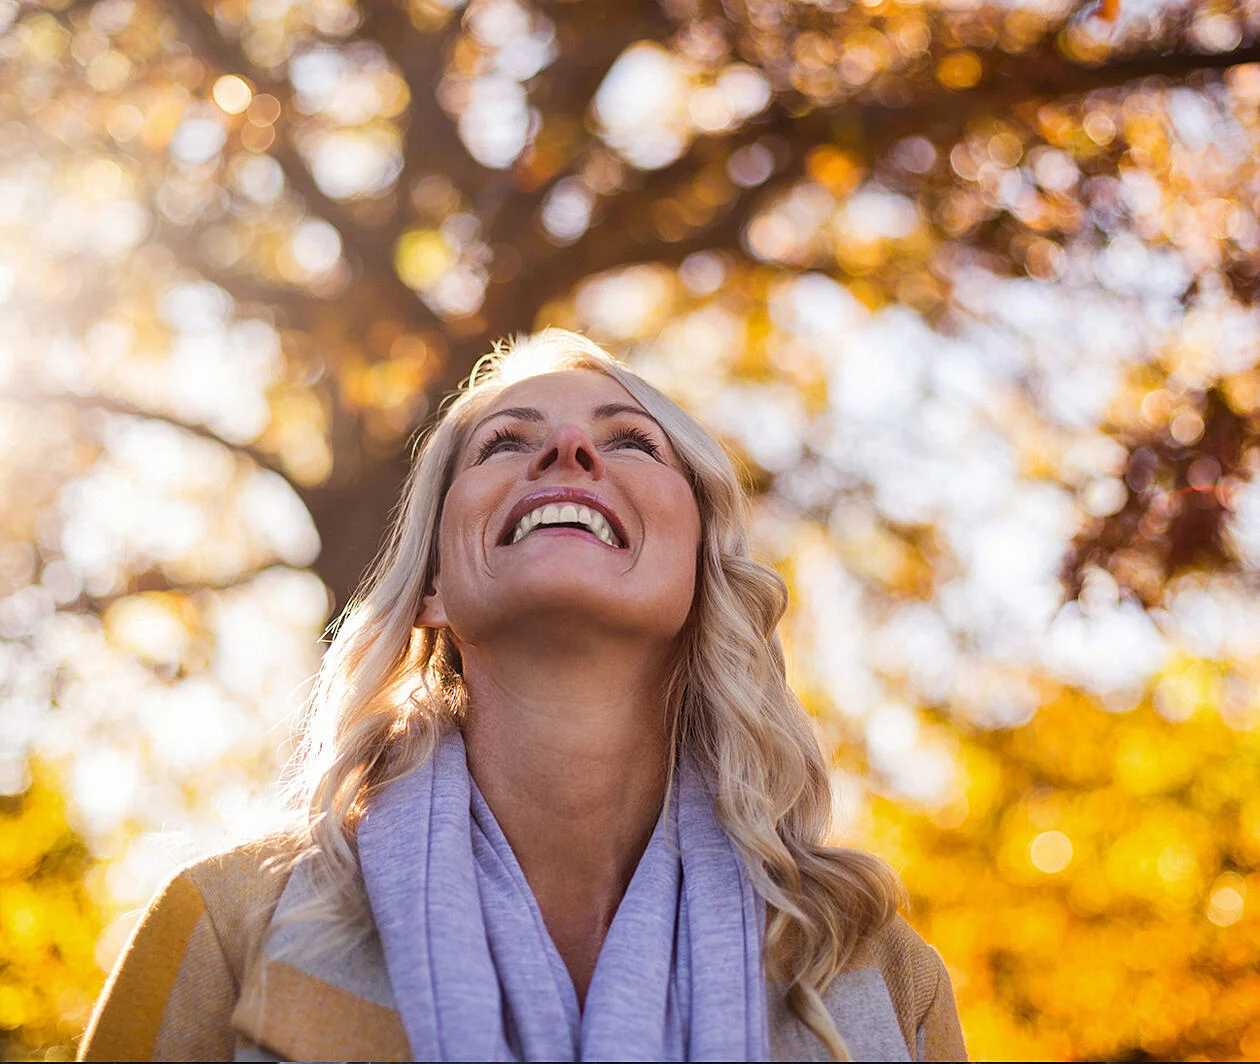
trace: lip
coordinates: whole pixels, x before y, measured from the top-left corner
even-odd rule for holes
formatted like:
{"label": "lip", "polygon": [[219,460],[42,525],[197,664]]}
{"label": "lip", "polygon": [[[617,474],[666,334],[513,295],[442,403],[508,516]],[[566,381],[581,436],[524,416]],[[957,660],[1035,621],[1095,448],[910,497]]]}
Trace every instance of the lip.
{"label": "lip", "polygon": [[539,506],[556,503],[572,503],[585,506],[602,514],[623,546],[615,549],[627,549],[629,542],[623,523],[609,504],[599,496],[583,489],[557,486],[534,491],[521,498],[510,510],[498,542],[499,546],[511,546],[511,535],[518,522],[525,514]]}

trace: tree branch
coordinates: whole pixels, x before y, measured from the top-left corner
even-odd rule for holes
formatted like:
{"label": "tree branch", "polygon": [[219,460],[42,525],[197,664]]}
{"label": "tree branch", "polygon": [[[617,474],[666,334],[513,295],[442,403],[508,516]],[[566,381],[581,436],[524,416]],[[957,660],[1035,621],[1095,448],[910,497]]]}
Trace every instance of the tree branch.
{"label": "tree branch", "polygon": [[[310,567],[331,591],[338,606],[344,606],[380,543],[390,513],[397,502],[409,462],[406,452],[387,457],[362,457],[355,478],[340,477],[320,485],[305,487],[290,478],[278,458],[250,446],[229,443],[205,426],[187,423],[173,416],[101,396],[83,396],[30,389],[8,384],[0,396],[25,404],[67,405],[77,409],[98,411],[163,422],[199,438],[211,441],[282,477],[298,495],[319,532],[322,544],[320,554]],[[167,583],[133,587],[113,598],[141,590],[182,590],[178,586]],[[107,605],[112,598],[95,598],[88,600],[94,609]],[[199,583],[196,587],[216,587]]]}
{"label": "tree branch", "polygon": [[[430,310],[394,271],[389,243],[361,223],[351,206],[332,199],[321,190],[294,146],[278,140],[269,153],[281,167],[287,183],[305,202],[310,210],[337,228],[341,235],[344,249],[362,272],[362,281],[375,286],[400,318],[416,328],[427,326],[446,329],[446,322]],[[184,34],[196,40],[202,53],[210,57],[220,69],[254,81],[265,87],[284,104],[289,98],[287,83],[255,67],[238,47],[224,40],[214,21],[197,0],[185,4],[167,1],[166,9]]]}
{"label": "tree branch", "polygon": [[504,203],[494,215],[482,217],[490,243],[517,246],[522,240],[538,236],[536,213],[553,184],[574,172],[596,138],[587,130],[584,119],[594,95],[614,63],[631,44],[641,41],[661,41],[678,28],[665,14],[659,4],[599,4],[587,2],[580,5],[565,4],[551,5],[546,10],[555,20],[562,53],[536,78],[531,90],[531,102],[543,115],[543,128],[557,117],[572,119],[583,132],[581,144],[571,150],[567,164],[536,188],[516,194],[507,210]]}
{"label": "tree branch", "polygon": [[198,438],[212,442],[248,459],[261,468],[274,472],[289,481],[289,476],[278,458],[249,445],[235,444],[227,441],[206,426],[184,421],[170,414],[137,406],[128,402],[99,395],[79,395],[67,392],[52,392],[37,388],[8,385],[0,393],[0,398],[10,399],[26,405],[68,406],[78,410],[95,411],[153,421],[163,422]]}
{"label": "tree branch", "polygon": [[861,130],[860,147],[872,158],[878,158],[902,137],[918,132],[944,144],[956,139],[979,117],[1010,112],[1040,99],[1078,95],[1151,77],[1182,78],[1260,60],[1260,44],[1223,54],[1203,55],[1186,51],[1128,59],[1090,69],[1066,61],[1049,46],[1034,56],[991,56],[993,74],[974,89],[956,93],[937,88],[906,107],[852,101],[794,116],[777,101],[768,115],[747,125],[736,137],[749,141],[770,133],[779,134],[792,152],[768,185],[741,193],[709,222],[677,241],[664,241],[641,224],[653,202],[682,188],[705,164],[704,154],[718,141],[733,143],[733,136],[698,138],[685,157],[666,168],[644,176],[643,184],[603,203],[604,217],[567,249],[548,244],[539,236],[531,242],[534,252],[515,281],[493,288],[483,314],[488,324],[484,332],[453,349],[447,370],[434,385],[434,395],[452,389],[467,373],[473,361],[495,337],[530,328],[539,307],[568,293],[582,278],[608,269],[647,262],[677,263],[696,250],[739,246],[745,227],[766,201],[802,177],[806,155],[815,145],[835,142],[838,127]]}
{"label": "tree branch", "polygon": [[1077,96],[1102,89],[1114,88],[1149,77],[1183,78],[1199,72],[1210,72],[1260,60],[1260,45],[1252,44],[1227,53],[1202,54],[1184,50],[1129,57],[1095,66],[1081,66],[1062,57],[1051,41],[1027,55],[986,54],[987,74],[975,88],[955,93],[941,88],[921,94],[906,107],[891,107],[874,103],[840,104],[824,110],[832,114],[857,109],[866,130],[888,132],[867,142],[886,144],[912,131],[936,133],[939,137],[959,136],[969,122],[979,116],[1008,112],[1042,98]]}
{"label": "tree branch", "polygon": [[70,605],[81,604],[89,609],[92,613],[99,614],[117,601],[139,594],[154,592],[163,592],[192,595],[202,592],[225,592],[238,589],[270,569],[283,566],[283,562],[273,561],[261,566],[251,567],[226,580],[220,581],[198,581],[191,583],[171,580],[161,569],[152,568],[128,575],[125,589],[105,595],[91,595],[85,592]]}
{"label": "tree branch", "polygon": [[375,4],[367,8],[361,32],[371,36],[403,75],[411,92],[404,152],[404,170],[398,185],[407,195],[420,174],[436,168],[475,201],[478,191],[488,175],[493,174],[471,156],[459,135],[455,123],[437,101],[446,53],[459,32],[459,19],[452,17],[441,30],[426,33],[416,30],[398,4]]}

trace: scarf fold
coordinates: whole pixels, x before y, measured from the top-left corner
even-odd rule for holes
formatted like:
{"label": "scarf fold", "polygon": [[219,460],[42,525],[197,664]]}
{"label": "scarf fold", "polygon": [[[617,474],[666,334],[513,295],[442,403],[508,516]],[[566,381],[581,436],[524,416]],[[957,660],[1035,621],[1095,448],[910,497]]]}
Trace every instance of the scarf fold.
{"label": "scarf fold", "polygon": [[730,839],[715,818],[712,797],[693,765],[681,764],[668,806],[649,841],[603,944],[583,1008],[515,855],[468,772],[462,735],[455,731],[441,739],[432,757],[374,799],[358,830],[360,864],[397,1005],[415,1060],[490,1061],[539,1060],[767,1060],[769,1052],[762,942],[765,910]]}

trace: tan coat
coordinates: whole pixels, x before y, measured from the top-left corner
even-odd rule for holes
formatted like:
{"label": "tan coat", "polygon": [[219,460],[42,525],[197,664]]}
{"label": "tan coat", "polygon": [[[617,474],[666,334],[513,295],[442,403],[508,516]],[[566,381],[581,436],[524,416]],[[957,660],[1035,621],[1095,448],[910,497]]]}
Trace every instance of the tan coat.
{"label": "tan coat", "polygon": [[[261,870],[270,851],[253,844],[194,864],[177,874],[158,895],[139,924],[104,990],[80,1049],[80,1060],[410,1060],[412,1055],[389,986],[378,942],[330,958],[274,957],[264,935],[274,914],[291,902],[298,878]],[[965,1052],[948,975],[938,955],[900,918],[867,940],[823,998],[856,1059],[963,1060]],[[769,984],[771,1051],[776,1060],[829,1060],[821,1042],[787,1010],[781,986]]]}

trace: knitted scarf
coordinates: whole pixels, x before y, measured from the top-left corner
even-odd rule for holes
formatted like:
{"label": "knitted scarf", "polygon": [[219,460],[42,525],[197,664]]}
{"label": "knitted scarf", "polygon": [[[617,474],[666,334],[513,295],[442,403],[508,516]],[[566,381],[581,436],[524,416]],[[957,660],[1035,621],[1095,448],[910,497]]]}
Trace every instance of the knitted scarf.
{"label": "knitted scarf", "polygon": [[513,852],[468,772],[462,735],[445,735],[430,759],[375,797],[358,830],[360,864],[398,1008],[415,1060],[492,1061],[539,1060],[767,1060],[769,1055],[762,942],[764,903],[753,890],[736,849],[715,818],[712,797],[693,765],[681,764],[669,801],[631,880],[602,947],[584,1004],[580,1009],[574,986]]}

